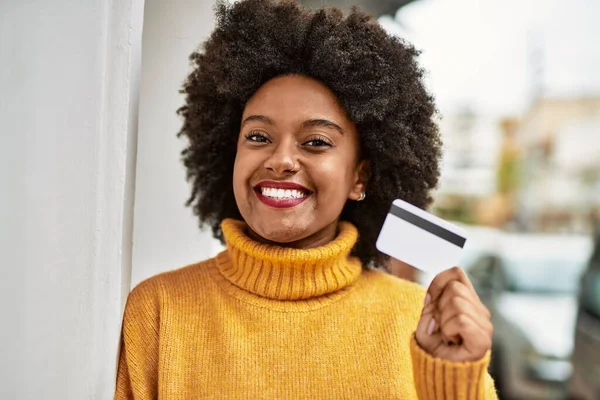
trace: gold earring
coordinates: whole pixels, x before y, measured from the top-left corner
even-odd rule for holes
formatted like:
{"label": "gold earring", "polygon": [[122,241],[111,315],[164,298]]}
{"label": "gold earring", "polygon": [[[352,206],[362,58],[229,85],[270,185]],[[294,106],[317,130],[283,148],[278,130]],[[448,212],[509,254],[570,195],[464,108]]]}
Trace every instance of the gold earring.
{"label": "gold earring", "polygon": [[366,198],[366,194],[365,192],[361,192],[360,196],[359,197],[356,201],[362,201]]}

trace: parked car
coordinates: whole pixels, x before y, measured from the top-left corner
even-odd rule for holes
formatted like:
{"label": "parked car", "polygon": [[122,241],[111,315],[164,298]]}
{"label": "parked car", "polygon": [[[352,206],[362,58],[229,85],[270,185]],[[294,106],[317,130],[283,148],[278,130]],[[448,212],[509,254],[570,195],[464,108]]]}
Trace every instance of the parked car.
{"label": "parked car", "polygon": [[574,399],[595,400],[600,399],[600,230],[598,230],[595,240],[594,251],[587,268],[581,280],[581,286],[579,298],[579,306],[575,332],[575,342],[572,360],[573,368],[573,374],[570,384],[570,398]]}
{"label": "parked car", "polygon": [[495,380],[501,399],[564,399],[567,393],[566,386],[572,372],[570,360],[573,347],[573,337],[577,308],[577,295],[579,280],[591,251],[591,241],[588,237],[572,236],[547,236],[527,234],[503,234],[494,250],[479,257],[467,271],[482,300],[491,311],[495,330],[490,371]]}

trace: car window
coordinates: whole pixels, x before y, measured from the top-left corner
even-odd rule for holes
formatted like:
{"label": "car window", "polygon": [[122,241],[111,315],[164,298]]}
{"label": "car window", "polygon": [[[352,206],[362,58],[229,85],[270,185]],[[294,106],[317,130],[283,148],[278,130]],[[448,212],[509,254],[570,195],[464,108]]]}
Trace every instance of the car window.
{"label": "car window", "polygon": [[494,259],[492,256],[483,256],[474,263],[472,267],[468,269],[468,273],[471,279],[476,286],[485,287],[491,287],[492,284]]}
{"label": "car window", "polygon": [[512,258],[503,261],[506,271],[507,283],[509,290],[516,292],[557,294],[560,293],[568,293],[572,294],[578,292],[580,279],[585,265],[584,261],[549,259],[524,259]]}

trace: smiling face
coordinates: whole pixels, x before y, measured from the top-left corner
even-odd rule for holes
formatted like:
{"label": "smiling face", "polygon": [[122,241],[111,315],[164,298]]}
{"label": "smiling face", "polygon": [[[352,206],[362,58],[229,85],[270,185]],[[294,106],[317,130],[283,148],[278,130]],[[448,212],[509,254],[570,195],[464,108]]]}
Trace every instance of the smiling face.
{"label": "smiling face", "polygon": [[259,88],[248,102],[243,113],[234,168],[233,187],[237,205],[254,238],[261,241],[279,243],[290,247],[307,248],[324,245],[335,237],[339,218],[346,201],[358,199],[365,190],[365,163],[358,160],[359,150],[358,133],[334,95],[325,85],[311,78],[300,76],[282,76],[269,81]]}

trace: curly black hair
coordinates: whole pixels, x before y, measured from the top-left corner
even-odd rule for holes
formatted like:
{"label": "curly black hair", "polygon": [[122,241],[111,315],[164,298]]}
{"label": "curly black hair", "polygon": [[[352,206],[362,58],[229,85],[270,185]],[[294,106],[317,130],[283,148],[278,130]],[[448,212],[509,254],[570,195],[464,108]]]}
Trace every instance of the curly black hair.
{"label": "curly black hair", "polygon": [[355,8],[345,17],[340,9],[328,8],[312,11],[291,0],[243,0],[231,5],[221,2],[216,5],[216,28],[204,45],[203,51],[194,52],[190,57],[193,68],[181,91],[186,97],[185,104],[177,111],[184,119],[179,135],[187,138],[189,143],[181,155],[193,188],[187,205],[192,206],[202,225],[209,224],[215,237],[223,241],[220,223],[226,218],[242,219],[234,198],[232,179],[242,113],[246,103],[259,87],[272,78],[283,75],[304,75],[320,81],[332,90],[359,132],[361,154],[371,167],[365,202],[347,201],[340,218],[351,222],[359,229],[359,239],[353,251],[365,266],[382,266],[387,258],[375,248],[376,239],[392,201],[398,197],[424,209],[431,203],[430,191],[438,185],[441,142],[435,119],[437,112],[432,98],[422,83],[424,72],[417,64],[418,51],[402,39],[388,35],[371,16]]}

